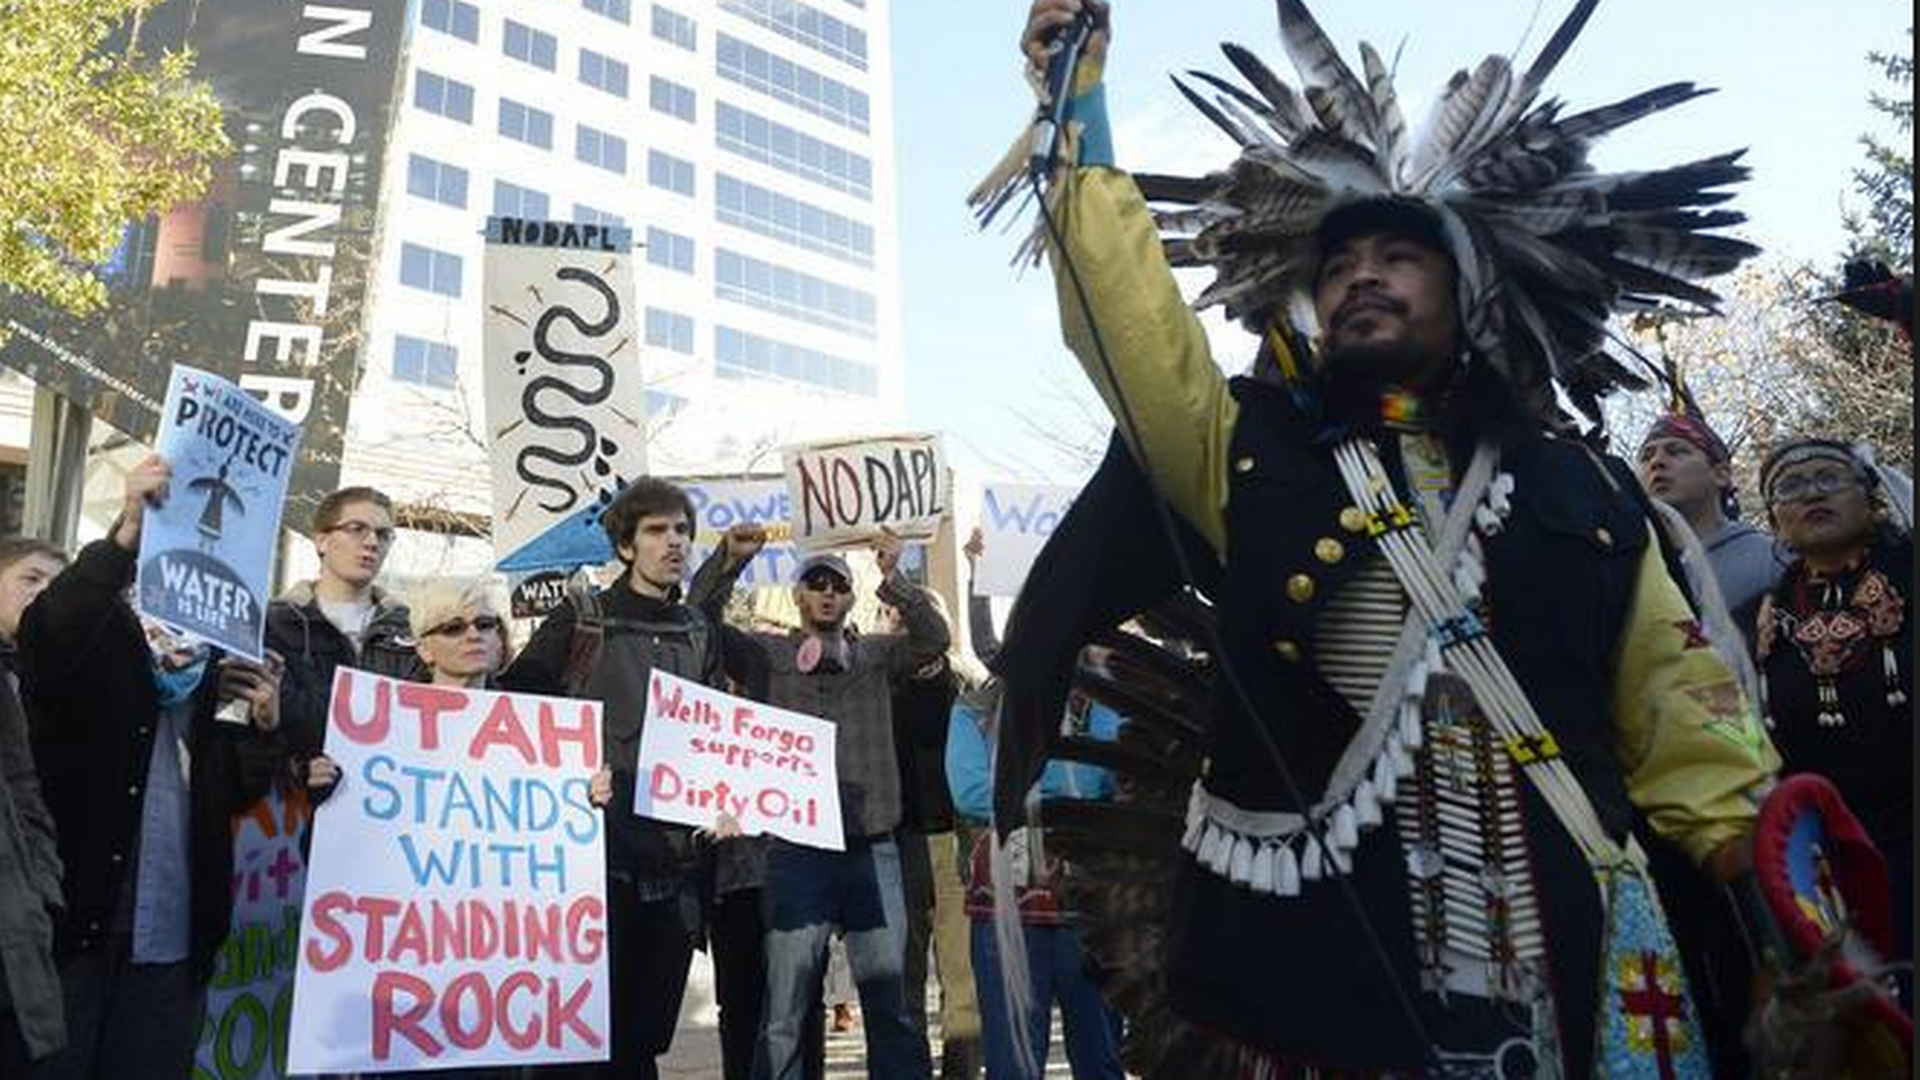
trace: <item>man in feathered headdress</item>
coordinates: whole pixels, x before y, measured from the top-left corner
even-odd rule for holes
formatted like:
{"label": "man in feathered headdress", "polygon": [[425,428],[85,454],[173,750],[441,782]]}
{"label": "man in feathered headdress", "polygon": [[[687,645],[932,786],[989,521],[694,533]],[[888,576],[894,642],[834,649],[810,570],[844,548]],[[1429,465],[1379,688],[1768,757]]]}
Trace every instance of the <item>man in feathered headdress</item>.
{"label": "man in feathered headdress", "polygon": [[[1211,596],[1221,632],[1205,763],[1185,811],[1182,884],[1165,957],[1174,1013],[1229,1042],[1239,1076],[1292,1076],[1312,1070],[1444,1076],[1706,1076],[1706,1061],[1679,965],[1630,829],[1641,818],[1722,881],[1743,874],[1754,807],[1778,762],[1740,688],[1704,637],[1633,469],[1576,438],[1562,400],[1596,420],[1602,395],[1639,380],[1597,350],[1606,316],[1632,300],[1715,301],[1694,279],[1726,271],[1755,249],[1709,231],[1739,221],[1717,189],[1746,175],[1732,154],[1630,175],[1594,172],[1586,145],[1610,129],[1703,92],[1681,82],[1577,115],[1535,96],[1595,6],[1582,0],[1524,73],[1496,55],[1452,79],[1417,138],[1402,121],[1385,65],[1363,44],[1364,76],[1349,70],[1299,0],[1279,0],[1280,31],[1305,86],[1296,92],[1244,48],[1223,47],[1251,89],[1201,73],[1181,90],[1243,147],[1236,161],[1209,177],[1132,176],[1113,168],[1101,97],[1108,10],[1097,3],[1047,211],[1065,335],[1115,416],[1128,453],[1113,453],[1034,568],[996,667],[1007,679],[995,810],[1001,829],[1015,824],[1036,763],[1032,735],[1059,713],[1060,670],[1079,643],[1192,584]],[[1261,338],[1253,378],[1223,379],[1169,266],[1208,266],[1218,273],[1195,306],[1218,305]],[[1197,582],[1155,567],[1151,501],[1159,497],[1178,514],[1176,545],[1198,562]],[[1047,39],[1079,14],[1083,0],[1035,0],[1022,46],[1031,64],[1045,66]]]}

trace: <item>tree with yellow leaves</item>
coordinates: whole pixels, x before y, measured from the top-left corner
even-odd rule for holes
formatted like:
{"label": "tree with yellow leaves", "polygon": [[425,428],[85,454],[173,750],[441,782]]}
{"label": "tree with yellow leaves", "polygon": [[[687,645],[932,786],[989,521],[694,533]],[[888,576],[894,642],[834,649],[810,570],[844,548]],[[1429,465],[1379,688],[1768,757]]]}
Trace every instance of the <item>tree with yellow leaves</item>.
{"label": "tree with yellow leaves", "polygon": [[210,180],[212,163],[229,151],[218,105],[208,87],[192,79],[193,55],[169,50],[153,58],[134,48],[140,17],[161,0],[0,0],[0,290],[31,294],[80,315],[102,306],[108,291],[93,269],[111,257],[129,224],[201,195]]}

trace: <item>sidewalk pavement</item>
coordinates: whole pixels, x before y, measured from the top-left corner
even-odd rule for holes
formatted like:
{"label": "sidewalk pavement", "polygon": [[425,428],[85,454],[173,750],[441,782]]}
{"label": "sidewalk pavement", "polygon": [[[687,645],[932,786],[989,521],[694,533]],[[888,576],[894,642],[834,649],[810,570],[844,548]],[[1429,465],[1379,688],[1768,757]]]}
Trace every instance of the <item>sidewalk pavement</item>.
{"label": "sidewalk pavement", "polygon": [[[671,1053],[659,1063],[661,1080],[719,1080],[722,1074],[711,964],[706,953],[696,953]],[[857,1025],[853,1031],[842,1034],[828,1033],[826,1080],[858,1080],[866,1076],[864,1041]],[[1050,1055],[1046,1070],[1047,1080],[1067,1080],[1071,1075],[1065,1060],[1056,1012]],[[937,1013],[929,1018],[936,1073],[940,1054]]]}

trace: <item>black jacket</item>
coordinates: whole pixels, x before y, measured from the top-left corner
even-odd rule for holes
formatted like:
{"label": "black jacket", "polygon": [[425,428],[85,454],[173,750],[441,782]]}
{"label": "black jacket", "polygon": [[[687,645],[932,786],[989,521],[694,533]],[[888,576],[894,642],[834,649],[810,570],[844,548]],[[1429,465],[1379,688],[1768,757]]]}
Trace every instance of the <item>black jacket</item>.
{"label": "black jacket", "polygon": [[[64,956],[96,947],[111,925],[137,838],[159,703],[143,628],[126,598],[135,573],[135,555],[106,538],[89,545],[26,611],[19,634],[22,689],[44,795],[57,827],[67,909],[56,926],[56,950]],[[232,816],[265,793],[283,753],[279,737],[216,719],[219,653],[215,651],[195,698],[188,739],[190,800],[191,959],[204,978],[229,929],[233,859]]]}
{"label": "black jacket", "polygon": [[335,668],[344,665],[398,678],[424,682],[429,676],[414,647],[405,606],[392,602],[376,589],[374,596],[376,610],[357,653],[350,639],[323,614],[310,583],[302,582],[268,605],[265,645],[281,655],[286,665],[281,691],[282,728],[289,753],[297,764],[321,752]]}

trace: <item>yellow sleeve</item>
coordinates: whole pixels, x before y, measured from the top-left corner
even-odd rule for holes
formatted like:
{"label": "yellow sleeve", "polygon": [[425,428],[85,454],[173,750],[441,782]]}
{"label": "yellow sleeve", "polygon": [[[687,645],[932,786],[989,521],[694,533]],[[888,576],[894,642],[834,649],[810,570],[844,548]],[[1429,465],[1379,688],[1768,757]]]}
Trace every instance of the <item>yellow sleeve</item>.
{"label": "yellow sleeve", "polygon": [[[1115,419],[1115,424],[1172,505],[1224,558],[1228,446],[1238,407],[1212,358],[1204,331],[1178,288],[1145,201],[1127,174],[1105,166],[1068,170],[1059,199],[1061,231],[1072,269],[1057,250],[1051,250],[1065,338]],[[1110,379],[1089,330],[1089,311],[1113,370]],[[1121,403],[1123,398],[1136,429],[1129,431]],[[1075,272],[1087,299],[1084,307],[1071,273]]]}
{"label": "yellow sleeve", "polygon": [[1668,572],[1656,539],[1651,535],[1640,562],[1628,623],[1622,637],[1613,698],[1617,748],[1628,775],[1628,794],[1660,835],[1677,843],[1699,864],[1723,844],[1751,832],[1758,801],[1768,789],[1781,761],[1735,678],[1702,636],[1693,612]]}

